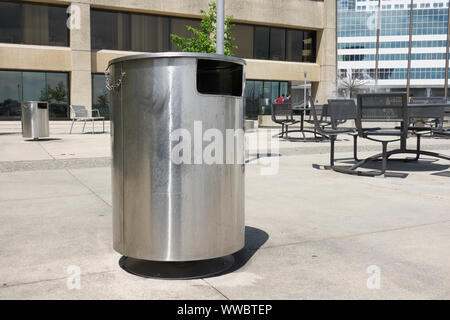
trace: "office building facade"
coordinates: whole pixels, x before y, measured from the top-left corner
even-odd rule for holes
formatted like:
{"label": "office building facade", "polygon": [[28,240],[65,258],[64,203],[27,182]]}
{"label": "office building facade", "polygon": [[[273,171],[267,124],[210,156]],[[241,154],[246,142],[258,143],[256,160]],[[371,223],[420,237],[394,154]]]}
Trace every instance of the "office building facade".
{"label": "office building facade", "polygon": [[[147,52],[181,51],[170,39],[170,34],[190,36],[185,27],[187,24],[198,28],[200,21],[200,9],[208,10],[208,0],[177,1],[115,0],[80,0],[74,1],[43,0],[39,1],[0,1],[0,119],[18,119],[20,115],[20,101],[33,100],[45,100],[50,102],[50,116],[54,119],[68,119],[70,103],[100,109],[102,114],[107,115],[109,95],[105,87],[104,71],[109,60],[122,56]],[[323,101],[334,91],[336,72],[336,0],[288,0],[281,3],[268,0],[243,1],[226,0],[226,15],[232,15],[235,26],[232,31],[237,47],[233,54],[247,60],[246,81],[247,118],[270,113],[270,102],[275,98],[299,87],[304,83],[305,75],[316,101]]]}
{"label": "office building facade", "polygon": [[[448,36],[448,0],[413,0],[413,15],[411,16],[411,0],[357,0],[350,6],[348,0],[338,0],[338,76],[345,79],[349,76],[359,78],[363,87],[373,87],[377,89],[406,90],[408,75],[410,21],[412,17],[412,31],[410,77],[410,96],[443,96],[445,83]],[[377,28],[381,31],[377,37]],[[377,56],[377,38],[379,43]]]}

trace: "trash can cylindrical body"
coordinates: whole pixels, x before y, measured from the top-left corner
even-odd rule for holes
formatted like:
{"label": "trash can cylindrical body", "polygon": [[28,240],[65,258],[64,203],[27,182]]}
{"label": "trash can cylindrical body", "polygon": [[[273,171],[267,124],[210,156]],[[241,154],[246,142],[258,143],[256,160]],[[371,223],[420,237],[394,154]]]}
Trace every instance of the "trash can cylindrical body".
{"label": "trash can cylindrical body", "polygon": [[176,53],[160,53],[125,57],[111,61],[109,67],[112,86],[111,95],[112,143],[113,235],[114,249],[123,255],[139,259],[159,261],[186,261],[210,259],[234,253],[244,247],[244,156],[243,147],[244,105],[244,60],[236,58],[210,54]]}
{"label": "trash can cylindrical body", "polygon": [[22,133],[23,138],[30,139],[37,139],[42,138],[49,137],[49,113],[48,102],[34,101],[24,101],[21,105],[21,111]]}

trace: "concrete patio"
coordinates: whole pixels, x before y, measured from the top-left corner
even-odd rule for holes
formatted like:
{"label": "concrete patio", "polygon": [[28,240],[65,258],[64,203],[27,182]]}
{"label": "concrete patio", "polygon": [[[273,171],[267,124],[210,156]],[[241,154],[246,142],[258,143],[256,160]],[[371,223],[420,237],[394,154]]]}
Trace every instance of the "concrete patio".
{"label": "concrete patio", "polygon": [[[50,122],[51,139],[40,141],[23,141],[20,132],[20,122],[0,122],[0,299],[450,299],[450,162],[425,157],[418,163],[389,163],[388,171],[398,173],[384,178],[369,178],[345,175],[321,169],[329,160],[329,142],[279,141],[278,173],[271,175],[260,175],[263,165],[252,161],[246,167],[246,247],[236,255],[237,264],[232,272],[217,277],[195,280],[174,281],[139,278],[124,271],[118,265],[119,256],[112,248],[110,161],[110,134],[81,134],[81,124],[76,126],[72,135],[68,134],[70,122]],[[423,149],[450,154],[450,139],[424,138]],[[352,161],[352,139],[343,137],[337,142],[336,157],[342,161]],[[68,289],[67,282],[70,276],[70,266],[78,266],[81,272],[81,289]],[[361,141],[361,156],[368,156],[381,151],[380,144]],[[372,279],[379,274],[380,286],[376,288],[370,285]],[[377,274],[367,273],[374,269],[379,270]],[[257,129],[265,133],[269,129]],[[250,159],[255,150],[250,150]]]}

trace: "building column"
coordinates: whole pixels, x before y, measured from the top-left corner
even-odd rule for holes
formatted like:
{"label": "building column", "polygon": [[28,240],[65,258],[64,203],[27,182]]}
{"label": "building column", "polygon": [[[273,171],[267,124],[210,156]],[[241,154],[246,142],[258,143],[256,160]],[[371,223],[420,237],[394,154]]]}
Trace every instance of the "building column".
{"label": "building column", "polygon": [[318,45],[317,50],[318,57],[317,62],[320,66],[320,82],[316,83],[312,83],[312,91],[315,101],[320,104],[326,103],[329,98],[335,97],[337,93],[336,82],[336,53],[337,55],[336,46],[337,42],[336,38],[337,34],[336,32],[337,20],[336,0],[324,0],[324,8],[323,12],[324,16],[324,29],[320,32],[318,32],[317,41]]}
{"label": "building column", "polygon": [[74,105],[82,105],[87,107],[90,115],[92,107],[92,96],[91,61],[90,13],[90,4],[72,2],[72,15],[75,15],[72,20],[73,24],[70,30],[70,43],[72,68],[70,85],[71,89],[70,103]]}

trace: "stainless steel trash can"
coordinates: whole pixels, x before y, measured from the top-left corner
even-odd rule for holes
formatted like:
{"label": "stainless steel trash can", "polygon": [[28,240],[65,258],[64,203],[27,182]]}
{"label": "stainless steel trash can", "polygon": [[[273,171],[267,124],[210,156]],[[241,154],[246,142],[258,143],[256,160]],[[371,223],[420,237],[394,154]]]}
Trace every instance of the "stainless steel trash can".
{"label": "stainless steel trash can", "polygon": [[[153,261],[190,261],[216,258],[234,253],[244,247],[244,148],[243,144],[244,112],[244,60],[233,57],[211,54],[167,52],[129,56],[111,60],[108,66],[107,86],[111,91],[111,109],[113,212],[113,248],[124,256]],[[223,159],[230,156],[234,161],[217,161],[213,163],[194,157],[204,151],[212,140],[204,139],[209,133],[223,134],[223,148],[214,152],[224,151]],[[187,161],[174,160],[174,154],[184,156]],[[183,138],[174,137],[175,132],[184,133]],[[186,147],[181,151],[174,152],[181,144]],[[234,146],[224,149],[234,141]]]}
{"label": "stainless steel trash can", "polygon": [[22,133],[23,138],[28,139],[37,139],[42,138],[49,137],[49,113],[48,102],[36,101],[24,101],[21,105],[21,111]]}

